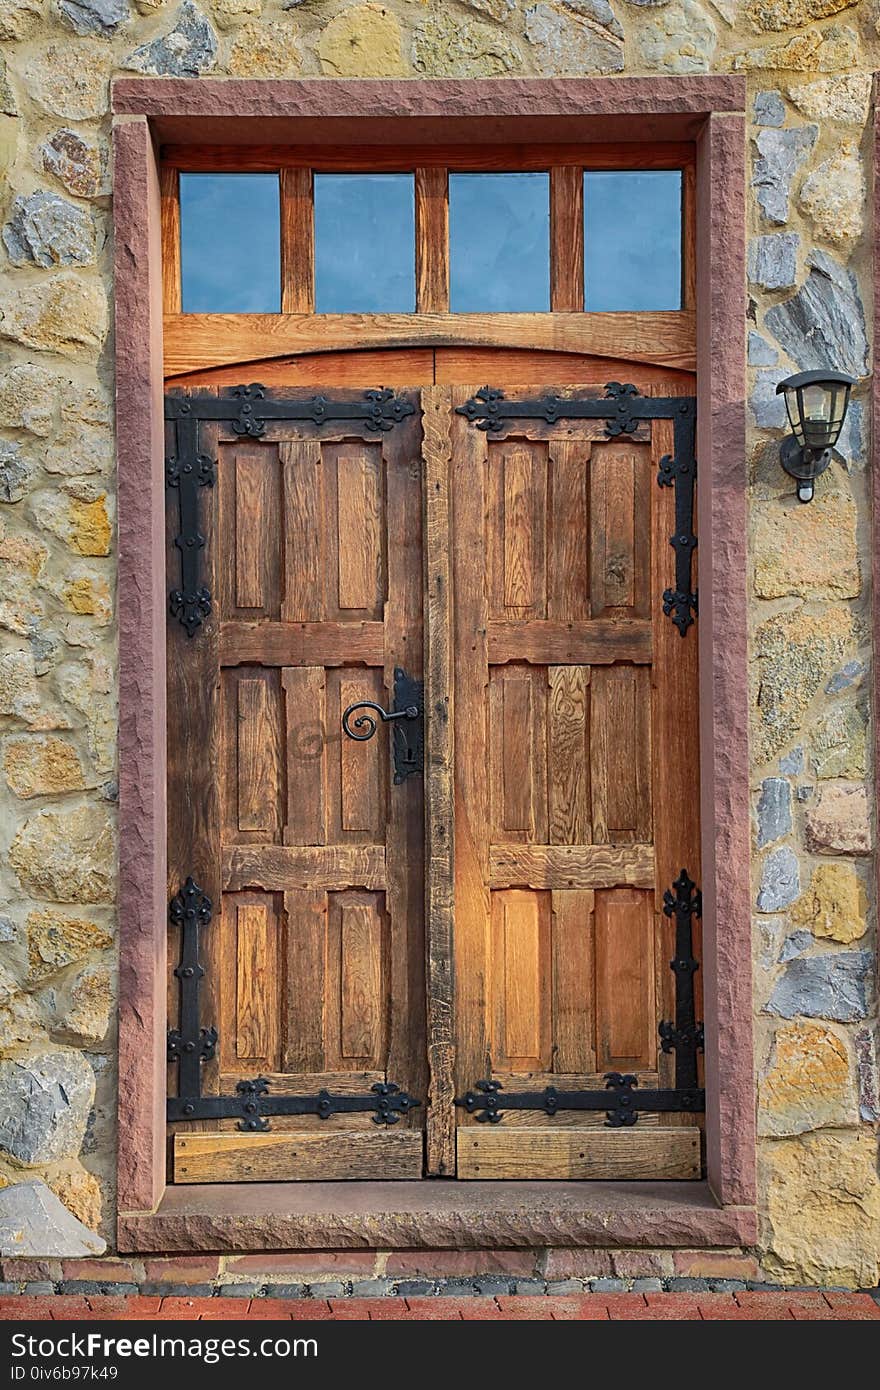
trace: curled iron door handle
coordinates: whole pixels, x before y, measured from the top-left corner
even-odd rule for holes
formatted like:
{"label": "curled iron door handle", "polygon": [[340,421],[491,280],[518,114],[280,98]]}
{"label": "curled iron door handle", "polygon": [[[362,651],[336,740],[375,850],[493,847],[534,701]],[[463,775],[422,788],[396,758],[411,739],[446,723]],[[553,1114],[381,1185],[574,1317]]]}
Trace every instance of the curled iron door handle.
{"label": "curled iron door handle", "polygon": [[[394,783],[399,784],[413,773],[423,771],[424,740],[423,731],[423,686],[398,667],[394,673],[394,708],[388,711],[374,701],[362,700],[349,705],[342,714],[342,729],[347,737],[356,741],[367,741],[373,737],[380,721],[384,723],[396,721],[393,733]],[[357,711],[364,711],[353,718]]]}
{"label": "curled iron door handle", "polygon": [[[420,717],[420,709],[414,704],[399,710],[386,711],[377,703],[369,701],[361,701],[348,706],[342,716],[342,729],[348,737],[357,741],[366,741],[373,737],[377,727],[377,721],[369,714],[361,714],[355,719],[353,728],[349,721],[352,714],[358,710],[374,710],[383,723],[399,719],[416,719]],[[366,732],[355,732],[355,730],[364,728]]]}

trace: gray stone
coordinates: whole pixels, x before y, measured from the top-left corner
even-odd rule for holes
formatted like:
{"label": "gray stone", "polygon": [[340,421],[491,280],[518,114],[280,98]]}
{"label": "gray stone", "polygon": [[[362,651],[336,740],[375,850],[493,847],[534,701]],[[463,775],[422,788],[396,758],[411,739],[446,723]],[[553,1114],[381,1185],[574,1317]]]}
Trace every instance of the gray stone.
{"label": "gray stone", "polygon": [[174,27],[166,34],[134,50],[125,60],[124,66],[133,70],[165,76],[182,77],[195,77],[212,70],[216,65],[219,45],[215,31],[201,10],[190,0],[185,0],[176,13]]}
{"label": "gray stone", "polygon": [[754,120],[756,124],[767,127],[779,127],[783,125],[785,118],[785,107],[777,92],[773,91],[763,91],[756,94],[754,100]]}
{"label": "gray stone", "polygon": [[17,936],[17,927],[15,922],[9,917],[4,915],[0,915],[0,943],[8,943],[14,941]]}
{"label": "gray stone", "polygon": [[861,402],[851,400],[841,433],[833,451],[836,456],[842,459],[848,471],[856,464],[863,464],[866,459],[866,441],[864,425],[864,410]]}
{"label": "gray stone", "polygon": [[787,776],[796,776],[803,772],[804,768],[804,750],[803,746],[797,746],[787,754],[780,758],[779,766],[781,773]]}
{"label": "gray stone", "polygon": [[430,1296],[437,1293],[437,1282],[429,1279],[408,1279],[395,1282],[395,1295],[404,1297],[411,1296]]}
{"label": "gray stone", "polygon": [[96,256],[95,230],[90,214],[52,192],[39,190],[33,194],[17,196],[13,204],[11,217],[3,229],[3,241],[10,259],[16,264],[34,264],[48,268],[57,266],[86,265],[94,263]]}
{"label": "gray stone", "polygon": [[599,1277],[597,1278],[588,1280],[590,1291],[594,1293],[609,1292],[626,1292],[628,1287],[627,1281],[621,1278],[607,1277]]}
{"label": "gray stone", "polygon": [[864,665],[859,660],[853,660],[846,663],[841,670],[833,675],[825,687],[826,693],[835,694],[853,685],[861,676],[864,672]]}
{"label": "gray stone", "polygon": [[253,1298],[259,1296],[262,1285],[255,1282],[249,1282],[245,1283],[225,1284],[220,1287],[219,1292],[220,1296],[235,1298]]}
{"label": "gray stone", "polygon": [[214,1293],[214,1287],[212,1283],[192,1284],[177,1284],[168,1282],[146,1281],[139,1285],[139,1293],[146,1295],[164,1297],[211,1297]]}
{"label": "gray stone", "polygon": [[440,1296],[455,1296],[460,1297],[474,1294],[475,1290],[474,1281],[463,1278],[451,1278],[441,1283],[440,1288]]}
{"label": "gray stone", "polygon": [[769,128],[762,130],[755,139],[759,157],[755,161],[752,183],[760,208],[768,221],[781,225],[788,221],[790,196],[793,179],[814,146],[818,133],[818,126],[810,125],[786,130]]}
{"label": "gray stone", "polygon": [[627,3],[641,7],[660,7],[669,4],[671,0],[627,0]]}
{"label": "gray stone", "polygon": [[523,1278],[514,1281],[512,1288],[513,1294],[519,1296],[530,1296],[545,1295],[546,1291],[546,1282],[542,1279],[530,1279]]}
{"label": "gray stone", "polygon": [[537,59],[542,72],[552,76],[621,71],[624,67],[623,31],[609,4],[583,0],[582,3],[537,3],[525,10],[525,38],[537,51]]}
{"label": "gray stone", "polygon": [[855,276],[826,253],[817,249],[806,259],[810,272],[806,282],[795,296],[769,309],[765,319],[766,326],[801,370],[829,368],[842,371],[857,377],[866,375],[868,368],[868,348],[864,312]]}
{"label": "gray stone", "polygon": [[511,1281],[497,1275],[488,1275],[475,1278],[473,1282],[473,1287],[477,1294],[482,1296],[491,1297],[498,1295],[505,1296],[511,1293]]}
{"label": "gray stone", "polygon": [[658,1277],[646,1277],[633,1278],[631,1287],[633,1292],[660,1292],[664,1290],[664,1281]]}
{"label": "gray stone", "polygon": [[73,1258],[100,1255],[106,1251],[106,1242],[71,1214],[43,1181],[34,1180],[9,1186],[0,1191],[0,1255],[6,1257],[15,1256]]}
{"label": "gray stone", "polygon": [[25,496],[34,471],[32,465],[22,457],[19,447],[16,443],[6,440],[0,440],[0,501],[8,503],[17,502]]}
{"label": "gray stone", "polygon": [[727,1278],[714,1278],[709,1280],[710,1290],[714,1293],[733,1293],[745,1291],[747,1286],[746,1281],[742,1280]]}
{"label": "gray stone", "polygon": [[797,264],[797,255],[800,239],[796,233],[773,233],[750,239],[748,250],[748,276],[751,283],[769,290],[788,288],[796,284]]}
{"label": "gray stone", "polygon": [[764,429],[782,429],[786,427],[787,419],[785,406],[782,396],[776,393],[776,388],[783,375],[779,370],[756,372],[755,383],[749,398],[749,407],[758,427]]}
{"label": "gray stone", "polygon": [[674,1292],[707,1292],[709,1288],[709,1281],[704,1278],[681,1276],[669,1277],[665,1282],[668,1290]]}
{"label": "gray stone", "polygon": [[868,979],[872,964],[872,954],[868,951],[842,951],[809,957],[799,957],[788,963],[773,990],[764,1012],[788,1019],[800,1016],[828,1019],[840,1022],[850,1022],[865,1018],[868,1012]]}
{"label": "gray stone", "polygon": [[364,1298],[382,1297],[390,1295],[393,1287],[391,1280],[381,1278],[375,1278],[352,1282],[352,1296]]}
{"label": "gray stone", "polygon": [[50,1281],[32,1281],[25,1284],[23,1292],[27,1295],[54,1295],[55,1291],[55,1285]]}
{"label": "gray stone", "polygon": [[[293,1282],[281,1284],[268,1284],[265,1288],[265,1294],[267,1298],[279,1298],[302,1299],[308,1296],[309,1286],[303,1283]],[[338,1281],[334,1281],[333,1288],[338,1287],[339,1292],[337,1296],[342,1296],[345,1292],[345,1286]],[[321,1296],[315,1292],[314,1297]],[[318,1289],[322,1286],[314,1286]]]}
{"label": "gray stone", "polygon": [[[349,1291],[349,1286],[345,1281],[328,1279],[324,1281],[301,1286],[293,1285],[288,1287],[303,1289],[301,1294],[288,1294],[289,1297],[301,1296],[302,1297],[310,1296],[314,1299],[324,1300],[345,1297]],[[272,1296],[267,1286],[266,1297]]]}
{"label": "gray stone", "polygon": [[760,334],[754,330],[750,330],[748,336],[748,365],[753,366],[774,366],[778,363],[779,355],[777,350]]}
{"label": "gray stone", "polygon": [[0,1061],[0,1147],[23,1164],[41,1164],[76,1155],[81,1145],[95,1092],[94,1072],[82,1054],[67,1047],[43,1050],[27,1058]]}
{"label": "gray stone", "polygon": [[792,903],[800,892],[800,881],[798,860],[789,846],[783,846],[768,855],[764,862],[761,885],[757,901],[758,909],[763,912],[772,912],[781,910]]}
{"label": "gray stone", "polygon": [[792,826],[791,809],[791,794],[789,782],[781,778],[768,778],[762,782],[762,789],[757,808],[758,833],[757,844],[760,848],[788,834]]}
{"label": "gray stone", "polygon": [[579,1295],[584,1293],[584,1281],[581,1279],[570,1278],[561,1280],[551,1281],[547,1283],[546,1290],[548,1295],[553,1296]]}
{"label": "gray stone", "polygon": [[815,792],[815,786],[811,785],[801,785],[796,790],[796,797],[799,802],[805,802],[811,798]]}
{"label": "gray stone", "polygon": [[796,930],[784,940],[778,959],[778,963],[783,964],[803,954],[814,942],[812,934],[806,930]]}
{"label": "gray stone", "polygon": [[62,16],[79,35],[89,34],[110,35],[131,15],[128,0],[59,0],[58,8]]}

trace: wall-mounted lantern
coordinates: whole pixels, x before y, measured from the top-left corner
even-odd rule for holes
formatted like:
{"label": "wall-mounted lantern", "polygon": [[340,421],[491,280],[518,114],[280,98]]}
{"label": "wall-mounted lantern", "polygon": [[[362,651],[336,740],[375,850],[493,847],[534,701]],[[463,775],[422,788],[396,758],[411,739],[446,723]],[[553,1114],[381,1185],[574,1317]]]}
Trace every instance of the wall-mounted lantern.
{"label": "wall-mounted lantern", "polygon": [[845,420],[854,379],[845,374],[829,370],[814,370],[793,375],[778,383],[777,394],[783,393],[788,417],[793,433],[781,442],[780,461],[785,471],[797,480],[797,497],[802,502],[809,502],[814,496],[814,481],[830,464],[832,450],[838,439]]}

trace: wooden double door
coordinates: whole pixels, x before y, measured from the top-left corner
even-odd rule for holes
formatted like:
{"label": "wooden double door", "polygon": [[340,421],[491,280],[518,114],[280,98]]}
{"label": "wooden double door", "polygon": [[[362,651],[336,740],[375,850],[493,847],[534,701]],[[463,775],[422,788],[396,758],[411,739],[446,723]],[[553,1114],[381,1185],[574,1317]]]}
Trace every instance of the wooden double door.
{"label": "wooden double door", "polygon": [[[681,592],[682,498],[672,478],[690,434],[674,418],[695,409],[687,380],[654,372],[637,381],[639,395],[607,395],[604,381],[577,386],[409,387],[379,391],[303,387],[174,389],[169,395],[168,625],[170,1170],[175,1182],[457,1178],[686,1178],[700,1175],[699,1098],[667,1112],[661,1098],[696,1077],[699,937],[696,890],[682,913],[673,904],[681,871],[699,885],[696,637],[690,591]],[[425,687],[417,719],[382,720],[402,688],[400,672]],[[692,929],[691,1016],[680,1016],[681,928]],[[348,738],[342,718],[355,705],[378,725],[371,739]],[[632,1110],[632,1094],[661,1096],[659,1106]],[[567,1095],[594,1097],[567,1109]]]}

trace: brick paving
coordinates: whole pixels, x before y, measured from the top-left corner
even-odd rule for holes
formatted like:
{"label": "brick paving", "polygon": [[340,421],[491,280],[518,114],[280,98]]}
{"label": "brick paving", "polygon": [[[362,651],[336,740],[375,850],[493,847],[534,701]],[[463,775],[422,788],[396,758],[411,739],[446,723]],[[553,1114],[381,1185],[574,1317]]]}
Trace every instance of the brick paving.
{"label": "brick paving", "polygon": [[203,1320],[207,1321],[254,1320],[659,1320],[880,1320],[880,1293],[809,1290],[747,1290],[725,1292],[701,1291],[596,1292],[577,1294],[518,1295],[498,1293],[493,1296],[465,1291],[426,1296],[390,1294],[371,1298],[348,1296],[340,1298],[300,1297],[293,1298],[80,1293],[33,1295],[25,1293],[0,1298],[0,1320]]}

